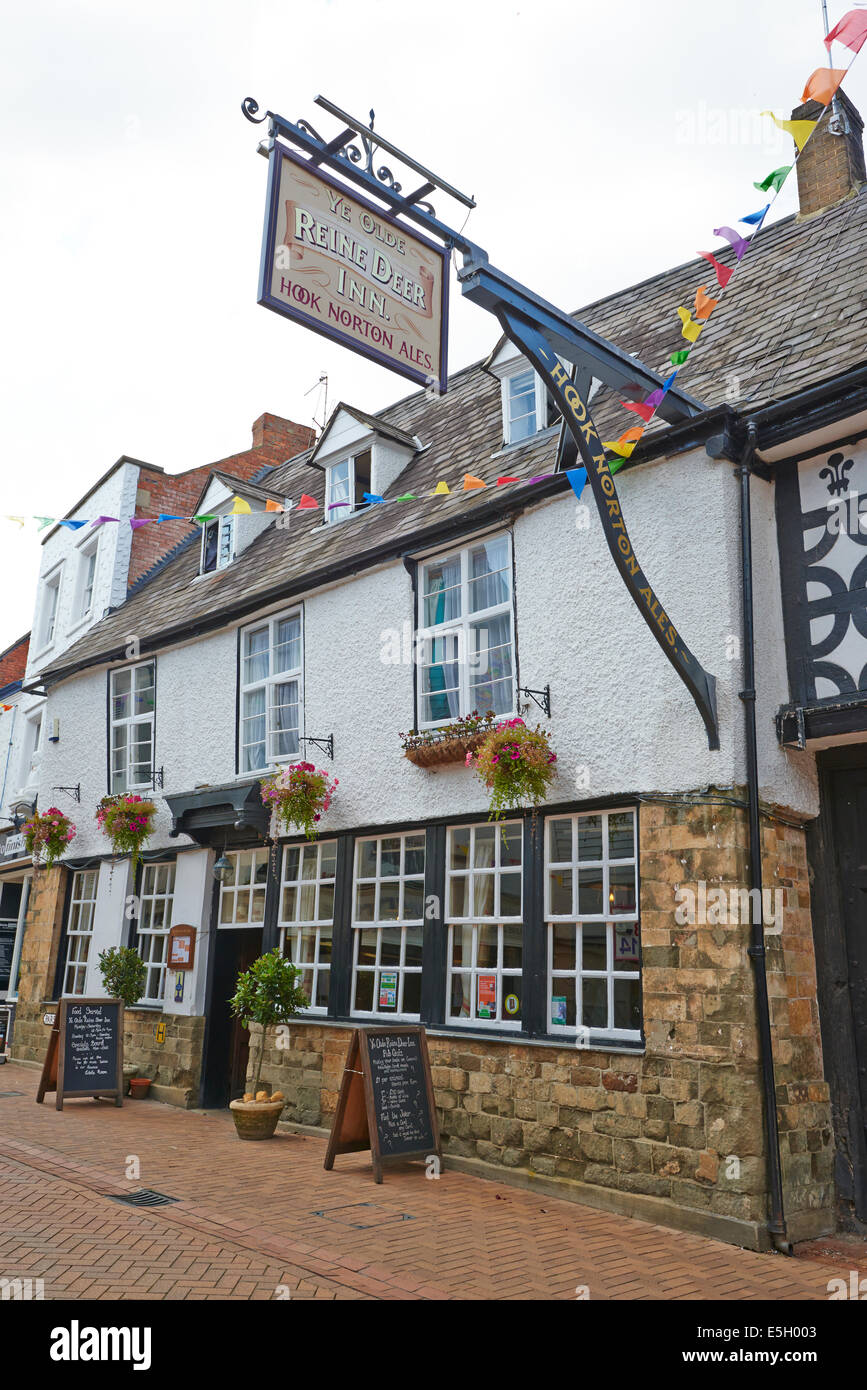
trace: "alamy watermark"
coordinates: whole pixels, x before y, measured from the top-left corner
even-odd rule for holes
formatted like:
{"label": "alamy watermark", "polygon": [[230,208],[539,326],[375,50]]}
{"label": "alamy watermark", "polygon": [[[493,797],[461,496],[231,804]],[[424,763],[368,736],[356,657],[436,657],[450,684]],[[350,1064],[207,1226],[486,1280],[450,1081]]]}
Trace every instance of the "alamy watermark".
{"label": "alamy watermark", "polygon": [[746,923],[762,924],[774,934],[781,933],[784,908],[784,894],[782,889],[758,889],[711,887],[704,881],[699,881],[696,888],[690,887],[677,888],[674,895],[676,905],[674,920],[677,925],[738,925]]}

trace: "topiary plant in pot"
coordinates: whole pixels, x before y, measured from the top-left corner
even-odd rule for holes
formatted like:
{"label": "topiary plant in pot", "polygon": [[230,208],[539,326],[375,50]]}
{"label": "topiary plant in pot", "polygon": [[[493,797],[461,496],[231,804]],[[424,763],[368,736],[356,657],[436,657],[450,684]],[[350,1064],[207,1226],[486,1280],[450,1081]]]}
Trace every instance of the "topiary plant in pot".
{"label": "topiary plant in pot", "polygon": [[[131,1008],[139,1001],[145,989],[146,975],[145,963],[134,949],[127,947],[112,947],[99,953],[98,961],[104,989],[111,998],[120,999],[125,1008]],[[130,1095],[142,1097],[146,1096],[150,1085],[150,1079],[134,1076],[138,1068],[132,1068],[132,1075],[128,1075],[128,1069],[124,1066],[124,1078],[130,1082]],[[138,1084],[133,1086],[133,1076]]]}
{"label": "topiary plant in pot", "polygon": [[269,1029],[285,1023],[310,1004],[307,994],[296,984],[301,971],[284,956],[278,947],[257,959],[248,970],[239,975],[234,996],[229,1001],[232,1014],[239,1018],[243,1027],[249,1028],[251,1021],[260,1025],[261,1033],[252,1089],[242,1100],[234,1100],[229,1104],[240,1139],[261,1139],[273,1136],[284,1102],[283,1093],[260,1090],[260,1080]]}

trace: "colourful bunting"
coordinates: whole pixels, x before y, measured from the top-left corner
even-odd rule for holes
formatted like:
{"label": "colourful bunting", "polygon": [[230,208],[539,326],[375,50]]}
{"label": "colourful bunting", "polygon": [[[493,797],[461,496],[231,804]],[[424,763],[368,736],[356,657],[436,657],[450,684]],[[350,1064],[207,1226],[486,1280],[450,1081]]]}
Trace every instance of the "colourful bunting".
{"label": "colourful bunting", "polygon": [[217,519],[217,514],[200,514],[190,518],[191,521],[198,524],[206,523]]}
{"label": "colourful bunting", "polygon": [[635,426],[628,430],[616,441],[603,442],[603,447],[625,458],[629,458],[634,450],[644,431],[642,427]]}
{"label": "colourful bunting", "polygon": [[754,183],[754,187],[760,191],[767,192],[772,189],[777,194],[793,166],[788,166],[782,166],[771,173],[761,182]]}
{"label": "colourful bunting", "polygon": [[867,36],[867,13],[856,10],[850,10],[843,17],[830,31],[824,41],[829,53],[833,41],[837,41],[857,54],[863,45]]}
{"label": "colourful bunting", "polygon": [[447,484],[443,481],[439,481],[436,485],[432,496],[449,494],[450,490]]}
{"label": "colourful bunting", "polygon": [[613,475],[618,472],[625,462],[625,458],[621,457],[609,462],[609,473]]}
{"label": "colourful bunting", "polygon": [[233,505],[229,515],[237,515],[250,514],[252,511],[250,504],[244,499],[236,495],[233,498]]}
{"label": "colourful bunting", "polygon": [[265,512],[284,512],[285,510],[284,506],[273,500],[269,499],[266,501],[265,508]]}
{"label": "colourful bunting", "polygon": [[13,706],[10,704],[5,704],[5,702],[2,706],[3,711],[9,711],[13,709]]}
{"label": "colourful bunting", "polygon": [[318,509],[319,505],[317,500],[305,493],[304,493],[298,503],[298,509]]}
{"label": "colourful bunting", "polygon": [[14,522],[23,528],[24,524],[24,519],[18,516],[9,514],[5,514],[6,518],[7,519]]}
{"label": "colourful bunting", "polygon": [[465,473],[463,481],[463,490],[471,490],[487,487],[483,480],[468,473]]}
{"label": "colourful bunting", "polygon": [[415,494],[408,493],[402,495],[395,500],[400,501],[418,500]]}
{"label": "colourful bunting", "polygon": [[812,133],[817,122],[813,120],[779,120],[771,111],[763,111],[761,115],[770,117],[778,128],[791,135],[800,153]]}
{"label": "colourful bunting", "polygon": [[678,307],[677,313],[682,323],[682,336],[692,343],[696,341],[702,330],[702,325],[694,322],[690,313],[685,307]]}
{"label": "colourful bunting", "polygon": [[501,476],[497,478],[496,486],[500,486],[513,483],[516,483],[520,481],[517,477],[507,476]]}
{"label": "colourful bunting", "polygon": [[716,273],[718,283],[723,288],[727,285],[734,272],[734,269],[726,266],[717,260],[712,253],[706,252],[698,252],[699,256],[709,262],[713,267]]}
{"label": "colourful bunting", "polygon": [[149,518],[139,518],[131,517],[129,520],[130,529],[134,531],[143,526],[150,523],[153,519]]}
{"label": "colourful bunting", "polygon": [[717,299],[710,298],[706,292],[706,286],[700,286],[696,292],[695,301],[695,317],[699,320],[707,320],[719,302]]}
{"label": "colourful bunting", "polygon": [[813,100],[824,106],[831,102],[833,97],[846,75],[846,69],[837,69],[824,67],[816,69],[808,79],[802,97],[802,101]]}
{"label": "colourful bunting", "polygon": [[641,418],[647,422],[651,419],[654,413],[654,405],[648,402],[621,402],[621,405],[626,409],[638,414]]}
{"label": "colourful bunting", "polygon": [[95,527],[107,522],[113,522],[117,523],[119,519],[115,517],[101,515],[90,522],[91,528]]}
{"label": "colourful bunting", "polygon": [[59,519],[58,524],[72,530],[76,530],[87,525],[87,520]]}
{"label": "colourful bunting", "polygon": [[380,495],[370,493],[365,491],[363,494],[363,501],[368,504],[384,503],[385,499]]}
{"label": "colourful bunting", "polygon": [[648,395],[644,404],[653,408],[651,413],[655,413],[665,396],[670,389],[677,375],[676,371],[665,380],[663,384]]}
{"label": "colourful bunting", "polygon": [[749,247],[749,241],[741,236],[733,229],[727,226],[723,226],[713,230],[713,235],[725,238],[730,244],[738,261],[740,261]]}
{"label": "colourful bunting", "polygon": [[57,519],[46,517],[40,517],[38,516],[33,518],[41,523],[38,528],[39,532],[49,525],[51,525]]}
{"label": "colourful bunting", "polygon": [[743,223],[760,227],[771,205],[769,202],[760,211],[742,216],[738,220]]}
{"label": "colourful bunting", "polygon": [[675,352],[670,355],[670,360],[673,365],[680,366],[686,362],[690,353],[690,349],[686,348]]}
{"label": "colourful bunting", "polygon": [[540,475],[536,475],[527,480],[528,484],[532,484],[549,478],[556,475],[550,473]]}
{"label": "colourful bunting", "polygon": [[587,473],[586,468],[582,466],[577,467],[565,470],[571,487],[577,499],[580,500],[585,485],[587,480]]}
{"label": "colourful bunting", "polygon": [[[185,521],[189,519],[185,516],[172,514],[159,514],[156,520],[159,523],[178,520]],[[247,510],[250,510],[248,506]]]}

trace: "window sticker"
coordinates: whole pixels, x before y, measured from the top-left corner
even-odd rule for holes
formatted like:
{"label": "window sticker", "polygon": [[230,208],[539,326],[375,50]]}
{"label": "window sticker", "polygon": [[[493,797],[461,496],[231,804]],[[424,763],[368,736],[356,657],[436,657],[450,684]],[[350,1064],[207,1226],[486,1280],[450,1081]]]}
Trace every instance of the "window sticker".
{"label": "window sticker", "polygon": [[496,975],[478,975],[478,1017],[487,1019],[496,1018]]}

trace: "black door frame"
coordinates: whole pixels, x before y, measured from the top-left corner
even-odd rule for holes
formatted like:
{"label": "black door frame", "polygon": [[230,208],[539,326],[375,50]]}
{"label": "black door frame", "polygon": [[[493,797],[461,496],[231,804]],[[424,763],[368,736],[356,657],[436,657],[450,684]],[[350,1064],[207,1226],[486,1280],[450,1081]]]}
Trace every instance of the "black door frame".
{"label": "black door frame", "polygon": [[[835,1170],[838,1211],[842,1225],[855,1230],[867,1225],[867,1142],[858,1073],[858,1028],[854,1017],[849,986],[849,959],[846,922],[843,908],[841,874],[834,825],[835,772],[867,768],[867,743],[834,748],[817,753],[820,806],[820,816],[807,827],[806,836],[811,882],[812,918],[817,967],[817,988],[825,1073],[829,1086],[836,1147]],[[861,1049],[867,1044],[862,1030]]]}

